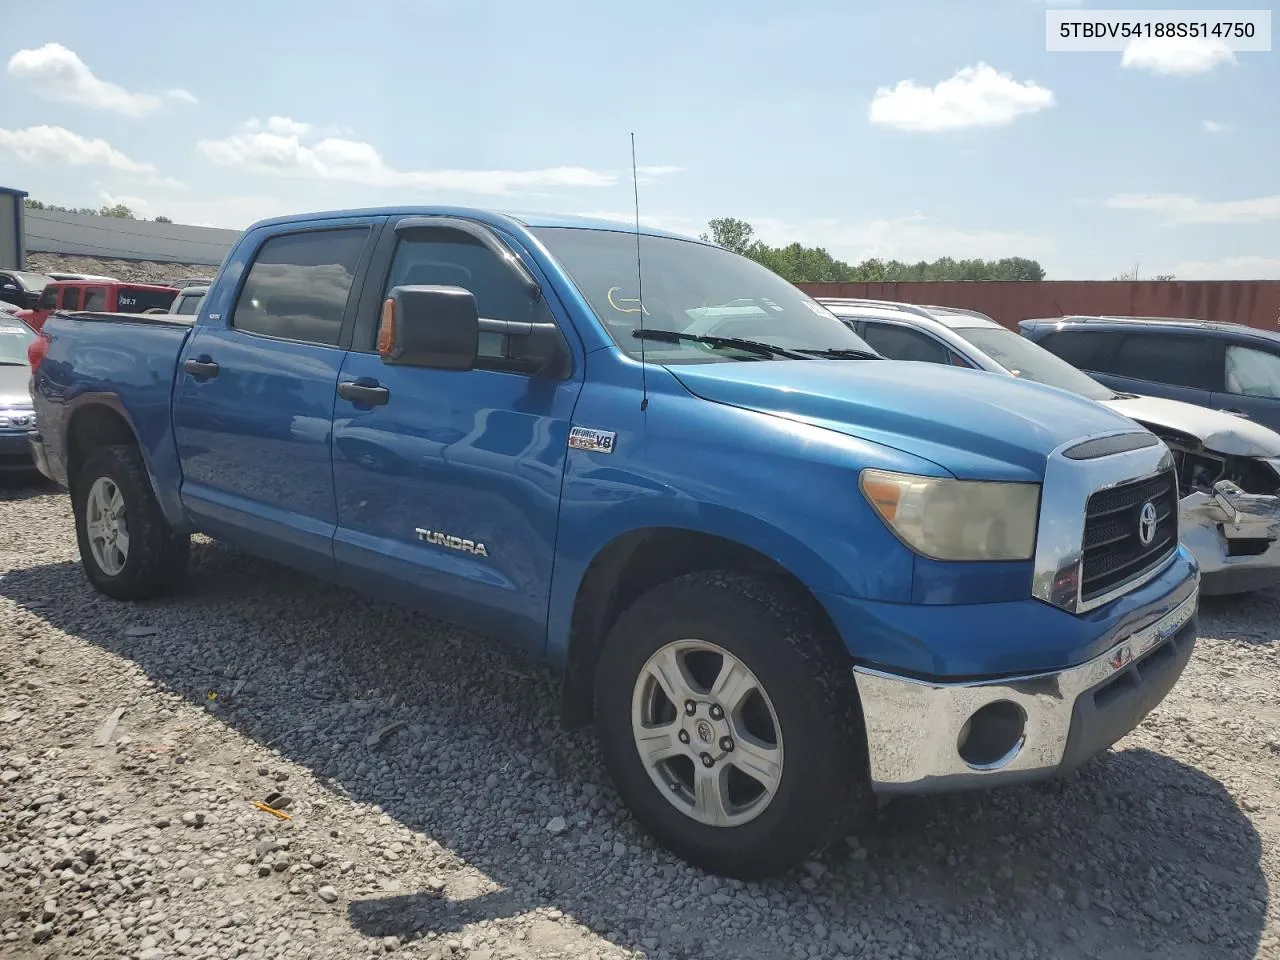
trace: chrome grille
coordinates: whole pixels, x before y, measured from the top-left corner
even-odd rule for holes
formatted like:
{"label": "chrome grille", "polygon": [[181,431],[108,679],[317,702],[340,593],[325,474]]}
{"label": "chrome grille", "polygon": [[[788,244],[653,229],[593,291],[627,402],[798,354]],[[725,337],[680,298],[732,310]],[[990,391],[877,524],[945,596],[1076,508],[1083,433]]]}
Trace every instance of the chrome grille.
{"label": "chrome grille", "polygon": [[[1130,482],[1092,494],[1088,500],[1084,530],[1080,599],[1087,601],[1107,593],[1150,570],[1162,562],[1176,549],[1178,538],[1178,501],[1176,477],[1171,469],[1155,476]],[[1150,544],[1143,544],[1140,535],[1141,511],[1146,503],[1152,503],[1156,513],[1155,532]]]}

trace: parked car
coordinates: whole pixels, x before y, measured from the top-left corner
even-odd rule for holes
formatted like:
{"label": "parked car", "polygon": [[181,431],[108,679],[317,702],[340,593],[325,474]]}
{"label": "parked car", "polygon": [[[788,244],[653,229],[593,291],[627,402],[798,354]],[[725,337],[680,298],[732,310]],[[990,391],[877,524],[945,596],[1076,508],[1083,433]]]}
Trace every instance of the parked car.
{"label": "parked car", "polygon": [[1280,584],[1280,434],[1236,416],[1173,400],[1117,392],[983,314],[955,308],[921,306],[891,302],[823,299],[823,303],[882,354],[893,359],[914,359],[1007,374],[1076,393],[1102,403],[1142,424],[1165,442],[1174,456],[1179,482],[1180,536],[1200,561],[1203,594],[1240,593]]}
{"label": "parked car", "polygon": [[182,286],[167,312],[172,314],[185,315],[191,315],[196,313],[208,290],[207,286]]}
{"label": "parked car", "polygon": [[[886,362],[826,309],[761,265],[710,244],[626,225],[554,216],[517,218],[462,208],[387,208],[263,220],[240,235],[196,317],[53,314],[35,351],[36,457],[46,475],[69,484],[83,569],[99,592],[128,601],[174,589],[185,570],[192,532],[501,637],[562,669],[565,722],[595,721],[607,765],[622,799],[658,841],[706,870],[759,878],[797,864],[866,815],[875,796],[1020,782],[1065,773],[1125,735],[1169,692],[1193,651],[1199,575],[1194,557],[1178,543],[1173,458],[1159,438],[1102,404],[1015,378]],[[1117,523],[1131,502],[1148,506],[1155,522]]]}
{"label": "parked car", "polygon": [[52,282],[46,286],[36,307],[20,312],[19,316],[34,329],[39,331],[52,311],[119,312],[167,312],[179,291],[173,287],[147,284],[69,280]]}
{"label": "parked car", "polygon": [[1060,318],[1022,320],[1019,331],[1025,336],[1115,389],[1171,398],[1242,415],[1280,431],[1280,333],[1233,323],[1139,317],[1130,318],[1069,316]]}
{"label": "parked car", "polygon": [[28,361],[28,348],[37,336],[25,323],[10,314],[0,312],[0,473],[35,473],[35,466],[27,435],[34,427],[34,410],[29,388],[31,370]]}
{"label": "parked car", "polygon": [[6,303],[19,308],[32,308],[38,303],[41,293],[52,280],[49,276],[27,271],[6,270],[0,272],[0,303]]}

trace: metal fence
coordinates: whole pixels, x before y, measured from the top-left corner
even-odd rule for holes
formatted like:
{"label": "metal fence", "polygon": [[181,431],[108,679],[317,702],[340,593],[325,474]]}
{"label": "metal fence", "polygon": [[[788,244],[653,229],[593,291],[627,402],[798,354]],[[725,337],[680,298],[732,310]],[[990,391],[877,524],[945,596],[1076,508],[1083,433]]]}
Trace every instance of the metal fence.
{"label": "metal fence", "polygon": [[977,310],[1012,329],[1023,319],[1079,314],[1186,318],[1233,322],[1270,330],[1280,329],[1280,281],[922,281],[912,282],[854,283],[849,282],[803,283],[798,285],[812,296],[874,298],[926,305],[942,305]]}

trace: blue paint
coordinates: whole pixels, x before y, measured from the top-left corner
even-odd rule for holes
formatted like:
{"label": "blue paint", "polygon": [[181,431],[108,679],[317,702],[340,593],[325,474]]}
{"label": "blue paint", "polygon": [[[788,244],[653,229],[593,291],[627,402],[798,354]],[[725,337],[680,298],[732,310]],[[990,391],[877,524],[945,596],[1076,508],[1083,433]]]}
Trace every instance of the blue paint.
{"label": "blue paint", "polygon": [[[930,476],[1037,482],[1052,448],[1086,434],[1133,428],[1129,421],[1082,398],[1008,378],[909,364],[824,359],[646,364],[618,347],[582,292],[532,228],[569,227],[627,233],[631,227],[557,217],[513,217],[476,210],[416,207],[351,211],[265,221],[244,232],[204,300],[193,329],[173,323],[87,322],[54,315],[45,327],[52,344],[35,382],[42,459],[65,481],[68,425],[87,404],[117,411],[139,439],[158,498],[173,523],[218,536],[247,550],[505,638],[558,664],[566,658],[572,613],[589,567],[609,545],[642,530],[670,529],[711,534],[758,552],[794,574],[824,606],[855,660],[929,676],[993,675],[1058,668],[1082,661],[1194,590],[1194,562],[1182,554],[1159,578],[1103,607],[1076,617],[1030,598],[1031,563],[942,563],[913,555],[872,511],[857,487],[865,466]],[[371,347],[399,216],[462,216],[487,225],[504,238],[543,287],[546,311],[563,335],[572,370],[562,380],[486,368],[461,372],[385,365]],[[359,224],[369,231],[335,345],[327,346],[254,336],[229,325],[245,278],[263,242],[283,234]],[[613,431],[617,441],[612,455],[567,448],[570,425]],[[355,380],[388,388],[388,403],[374,406],[337,397],[337,385]],[[216,361],[221,373],[202,381],[183,371],[187,359]],[[453,547],[423,540],[417,531],[458,539]]]}

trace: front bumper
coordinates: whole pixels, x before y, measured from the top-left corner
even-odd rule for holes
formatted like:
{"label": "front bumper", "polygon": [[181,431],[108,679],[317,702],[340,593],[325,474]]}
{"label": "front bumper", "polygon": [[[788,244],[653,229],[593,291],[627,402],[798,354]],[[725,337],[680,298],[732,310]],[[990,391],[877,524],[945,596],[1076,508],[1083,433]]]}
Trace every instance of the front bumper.
{"label": "front bumper", "polygon": [[[1197,596],[1195,591],[1172,610],[1086,662],[1064,670],[991,680],[948,682],[919,680],[865,667],[854,668],[865,719],[873,787],[880,794],[946,791],[1040,779],[1070,770],[1126,735],[1165,697],[1185,668],[1195,644]],[[974,750],[974,737],[987,739],[980,749]]]}
{"label": "front bumper", "polygon": [[28,441],[26,432],[18,433],[0,433],[0,473],[13,472],[27,472],[34,471],[35,467]]}
{"label": "front bumper", "polygon": [[1182,543],[1196,555],[1202,573],[1202,593],[1206,595],[1236,594],[1280,585],[1280,496],[1247,494],[1231,481],[1221,481],[1215,485],[1213,494],[1196,491],[1180,500],[1180,530]]}

